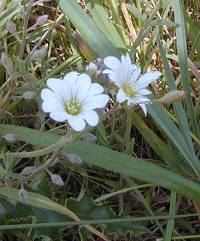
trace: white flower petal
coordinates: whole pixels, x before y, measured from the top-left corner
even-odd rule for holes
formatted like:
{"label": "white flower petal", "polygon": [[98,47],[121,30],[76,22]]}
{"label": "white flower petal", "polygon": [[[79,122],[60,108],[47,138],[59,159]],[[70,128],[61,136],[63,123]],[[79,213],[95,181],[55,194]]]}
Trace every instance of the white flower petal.
{"label": "white flower petal", "polygon": [[148,72],[143,75],[136,81],[136,85],[137,89],[140,89],[145,88],[151,83],[155,80],[160,77],[161,73],[158,71],[150,71],[152,72]]}
{"label": "white flower petal", "polygon": [[141,68],[139,66],[135,66],[137,67],[133,70],[130,80],[130,82],[134,82],[138,79],[141,74]]}
{"label": "white flower petal", "polygon": [[78,77],[78,73],[76,71],[72,71],[72,72],[67,73],[64,77],[63,81],[67,84],[70,82],[75,82]]}
{"label": "white flower petal", "polygon": [[55,110],[59,110],[60,111],[64,110],[64,106],[62,102],[61,98],[60,98],[52,91],[48,89],[43,89],[41,92],[41,98],[43,99],[42,108],[44,112],[50,112]]}
{"label": "white flower petal", "polygon": [[108,95],[102,94],[101,95],[93,96],[89,97],[84,100],[83,107],[83,111],[88,111],[94,109],[100,108],[104,108],[109,100],[109,99]]}
{"label": "white flower petal", "polygon": [[108,68],[112,69],[116,70],[114,69],[118,69],[118,68],[121,64],[118,58],[117,58],[113,56],[109,56],[105,58],[103,62],[104,62],[104,63]]}
{"label": "white flower petal", "polygon": [[96,126],[98,123],[99,119],[98,114],[94,111],[87,111],[89,112],[85,112],[82,114],[81,115],[90,126]]}
{"label": "white flower petal", "polygon": [[149,98],[148,98],[144,96],[138,96],[133,98],[132,97],[132,101],[136,106],[136,104],[140,104],[141,102],[141,104],[146,103],[150,101]]}
{"label": "white flower petal", "polygon": [[130,55],[127,53],[126,52],[125,58],[127,65],[133,66],[132,65]]}
{"label": "white flower petal", "polygon": [[88,91],[87,95],[96,95],[101,94],[104,90],[104,89],[100,84],[96,83],[92,83],[90,86],[89,90]]}
{"label": "white flower petal", "polygon": [[139,104],[139,105],[142,109],[144,113],[145,117],[147,114],[147,109],[145,104]]}
{"label": "white flower petal", "polygon": [[54,111],[50,113],[50,117],[54,120],[59,122],[63,122],[69,119],[67,118],[70,118],[70,114],[69,116],[65,111],[60,112],[62,111]]}
{"label": "white flower petal", "polygon": [[87,94],[88,92],[89,87],[90,89],[91,83],[91,79],[89,75],[85,74],[80,74],[77,79],[76,94],[76,98],[81,102],[83,98],[84,98],[89,94]]}
{"label": "white flower petal", "polygon": [[43,100],[47,99],[45,98],[55,97],[55,96],[54,92],[49,89],[45,88],[46,89],[42,89],[41,94],[42,101]]}
{"label": "white flower petal", "polygon": [[128,100],[128,96],[124,93],[123,89],[119,89],[119,90],[116,97],[117,102],[121,103],[125,101],[127,98]]}
{"label": "white flower petal", "polygon": [[64,97],[65,101],[69,100],[73,95],[73,98],[76,94],[76,85],[77,87],[76,81],[78,77],[78,73],[74,71],[70,72],[64,76],[63,82],[64,86],[63,84],[63,90],[65,93]]}
{"label": "white flower petal", "polygon": [[47,86],[54,92],[58,95],[60,95],[63,99],[66,95],[66,90],[62,79],[50,78],[47,81]]}
{"label": "white flower petal", "polygon": [[144,95],[148,95],[152,93],[152,92],[147,89],[139,89],[141,90],[137,90],[137,95],[143,96]]}
{"label": "white flower petal", "polygon": [[49,99],[45,101],[42,103],[42,110],[45,112],[50,113],[48,112],[59,111],[64,111],[64,107],[63,106],[57,99],[53,100],[54,99]]}
{"label": "white flower petal", "polygon": [[72,116],[68,121],[69,125],[76,131],[81,131],[85,128],[86,124],[82,117],[78,116]]}

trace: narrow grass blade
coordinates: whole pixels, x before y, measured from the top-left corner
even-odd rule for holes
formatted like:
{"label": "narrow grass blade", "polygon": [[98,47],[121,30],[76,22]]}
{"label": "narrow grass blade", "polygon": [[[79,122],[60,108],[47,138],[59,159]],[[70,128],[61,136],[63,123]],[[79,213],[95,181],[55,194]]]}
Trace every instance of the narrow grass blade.
{"label": "narrow grass blade", "polygon": [[[198,159],[195,154],[195,152],[193,146],[192,140],[189,127],[187,121],[186,115],[181,102],[177,102],[172,104],[175,111],[179,124],[180,128],[180,130],[190,150],[192,161],[193,159],[194,166],[198,168],[199,171],[200,169],[200,164]],[[165,73],[169,87],[170,91],[176,90],[175,80],[172,73],[170,68],[165,54],[164,49],[161,43],[159,37],[157,40],[162,59],[164,66]]]}
{"label": "narrow grass blade", "polygon": [[[199,42],[200,34],[200,30],[198,26],[198,25],[195,24],[190,16],[188,16],[188,14],[185,9],[184,12],[184,14],[186,26],[186,30],[187,36],[191,41],[193,44],[192,49],[196,49],[197,53],[197,59],[200,60],[200,47]],[[191,56],[191,53],[190,54]]]}
{"label": "narrow grass blade", "polygon": [[191,123],[193,132],[196,133],[199,138],[200,138],[200,130],[196,119],[195,118],[194,112],[194,108],[190,94],[190,89],[188,73],[187,60],[187,53],[186,34],[185,30],[184,11],[184,2],[181,0],[176,0],[178,1],[173,1],[173,7],[175,18],[175,22],[179,25],[176,29],[177,46],[177,50],[179,59],[180,71],[183,88],[186,94],[186,104],[187,110]]}
{"label": "narrow grass blade", "polygon": [[[174,219],[170,219],[167,224],[165,236],[164,241],[171,241],[172,239],[173,230],[174,224]],[[170,207],[169,216],[175,216],[176,210],[176,192],[172,191],[171,193],[170,200]]]}
{"label": "narrow grass blade", "polygon": [[173,168],[173,170],[176,170],[180,172],[181,168],[185,169],[186,167],[183,162],[184,161],[181,161],[179,156],[171,149],[169,147],[163,140],[156,135],[154,131],[151,130],[148,126],[137,113],[133,112],[132,115],[133,123],[134,125],[142,135],[144,138],[162,160],[166,161],[165,162],[168,166]]}
{"label": "narrow grass blade", "polygon": [[194,157],[190,150],[190,149],[182,134],[181,134],[179,130],[163,109],[158,105],[157,104],[147,105],[148,112],[154,120],[155,122],[162,130],[168,137],[170,140],[176,147],[180,152],[180,154],[184,157],[185,163],[186,163],[188,167],[188,171],[190,172],[192,167],[193,172],[199,177],[200,177],[200,168],[198,163],[192,158]]}
{"label": "narrow grass blade", "polygon": [[[78,226],[82,226],[88,224],[97,224],[95,225],[102,224],[122,223],[129,222],[140,222],[154,220],[176,219],[189,218],[194,217],[198,217],[200,214],[184,214],[172,216],[157,216],[151,217],[153,216],[135,217],[128,217],[111,219],[91,220],[85,220],[77,222],[73,221],[66,222],[38,223],[24,224],[4,225],[0,225],[0,230],[20,229],[40,228],[49,227],[65,227]],[[190,237],[200,237],[200,235],[191,235]],[[180,240],[181,237],[189,237],[189,234],[188,236],[182,236],[178,238]]]}
{"label": "narrow grass blade", "polygon": [[151,184],[146,184],[142,185],[134,185],[136,186],[121,189],[114,192],[103,195],[100,197],[94,200],[94,202],[101,202],[108,199],[113,197],[114,196],[121,194],[126,193],[130,191],[134,191],[133,190],[147,187],[151,187],[153,185]]}

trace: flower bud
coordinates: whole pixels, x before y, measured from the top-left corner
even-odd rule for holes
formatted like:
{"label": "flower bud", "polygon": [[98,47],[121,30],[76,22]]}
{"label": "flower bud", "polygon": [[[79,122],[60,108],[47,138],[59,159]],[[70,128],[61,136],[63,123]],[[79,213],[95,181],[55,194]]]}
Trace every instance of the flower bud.
{"label": "flower bud", "polygon": [[156,102],[160,104],[171,104],[172,102],[179,101],[183,100],[185,97],[185,92],[183,91],[175,90],[173,91],[172,91],[166,94],[162,97],[159,99],[153,100]]}
{"label": "flower bud", "polygon": [[97,138],[96,137],[96,136],[91,133],[88,133],[82,137],[82,140],[88,142],[95,142]]}
{"label": "flower bud", "polygon": [[92,62],[90,63],[87,65],[86,64],[86,69],[85,67],[86,71],[96,71],[97,70],[97,66]]}
{"label": "flower bud", "polygon": [[6,209],[0,204],[0,215],[2,215],[6,213]]}
{"label": "flower bud", "polygon": [[24,98],[22,99],[29,100],[30,100],[34,98],[35,94],[35,93],[31,91],[28,91],[24,93],[22,97]]}
{"label": "flower bud", "polygon": [[8,63],[8,58],[5,52],[4,51],[1,55],[1,63],[5,69],[7,69]]}
{"label": "flower bud", "polygon": [[73,164],[82,164],[83,162],[83,161],[78,155],[74,154],[67,154],[67,157],[69,161]]}
{"label": "flower bud", "polygon": [[16,33],[16,26],[14,22],[10,21],[9,20],[6,24],[6,26],[7,30],[11,33]]}
{"label": "flower bud", "polygon": [[42,49],[38,49],[34,51],[31,57],[32,61],[33,60],[39,61],[38,62],[42,60],[46,53],[46,52],[45,48],[40,48]]}
{"label": "flower bud", "polygon": [[61,176],[57,175],[58,174],[53,174],[49,172],[51,179],[53,183],[59,186],[63,186],[64,184],[63,180],[62,180]]}
{"label": "flower bud", "polygon": [[27,202],[28,194],[26,190],[25,190],[23,186],[22,186],[19,192],[19,198],[22,203],[26,204]]}
{"label": "flower bud", "polygon": [[2,65],[5,69],[10,76],[12,72],[12,63],[9,58],[5,52],[2,52],[1,55],[0,61]]}
{"label": "flower bud", "polygon": [[26,176],[31,175],[29,174],[33,174],[31,173],[37,168],[34,166],[29,166],[25,167],[21,172],[21,175]]}
{"label": "flower bud", "polygon": [[3,137],[6,141],[11,142],[12,142],[12,143],[17,141],[18,140],[16,135],[11,133],[9,133],[3,136]]}
{"label": "flower bud", "polygon": [[39,26],[44,25],[46,22],[47,24],[48,16],[49,15],[44,15],[40,16],[37,18],[36,25]]}

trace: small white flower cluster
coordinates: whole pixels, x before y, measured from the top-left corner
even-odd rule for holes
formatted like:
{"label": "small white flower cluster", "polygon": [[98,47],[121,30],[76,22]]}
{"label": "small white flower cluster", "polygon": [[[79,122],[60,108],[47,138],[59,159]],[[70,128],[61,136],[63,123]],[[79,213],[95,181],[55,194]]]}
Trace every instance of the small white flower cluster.
{"label": "small white flower cluster", "polygon": [[[86,127],[86,123],[92,126],[97,126],[99,119],[98,115],[95,110],[99,108],[105,108],[110,96],[103,94],[104,89],[100,84],[91,82],[90,76],[84,73],[82,74],[72,71],[66,75],[61,79],[51,78],[47,80],[47,84],[48,88],[43,89],[41,93],[41,97],[43,101],[42,108],[44,112],[50,113],[50,117],[56,121],[62,122],[67,121],[70,126],[76,131],[81,131]],[[129,54],[125,55],[122,55],[120,61],[118,58],[111,56],[105,58],[104,61],[105,68],[102,72],[108,76],[111,82],[119,88],[116,99],[120,103],[127,101],[127,105],[140,105],[146,116],[147,112],[145,104],[151,102],[147,96],[152,92],[146,89],[150,83],[157,79],[162,74],[158,71],[152,71],[141,75],[141,68],[131,63],[131,60]]]}

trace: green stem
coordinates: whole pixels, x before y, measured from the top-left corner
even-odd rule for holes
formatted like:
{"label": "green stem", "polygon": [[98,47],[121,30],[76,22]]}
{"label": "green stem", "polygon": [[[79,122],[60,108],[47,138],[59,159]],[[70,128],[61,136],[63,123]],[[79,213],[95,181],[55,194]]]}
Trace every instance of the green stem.
{"label": "green stem", "polygon": [[[29,158],[36,157],[48,154],[54,151],[55,151],[55,149],[61,148],[66,144],[71,142],[72,140],[67,138],[67,139],[65,138],[60,141],[60,142],[53,144],[48,147],[43,149],[30,152],[24,152],[26,151],[20,152],[9,153],[7,154],[11,157],[18,158]],[[1,153],[0,158],[2,158],[5,156],[2,154]]]}
{"label": "green stem", "polygon": [[109,0],[109,5],[112,12],[113,18],[114,21],[116,25],[115,25],[121,37],[126,45],[127,45],[127,43],[126,36],[124,32],[120,26],[122,26],[120,18],[120,15],[119,10],[117,4],[118,1],[114,0]]}
{"label": "green stem", "polygon": [[53,227],[72,226],[81,226],[89,224],[108,224],[113,223],[132,222],[143,222],[153,220],[157,220],[174,219],[187,218],[191,217],[195,217],[200,216],[200,213],[196,214],[186,214],[171,216],[155,216],[137,217],[121,218],[111,219],[91,220],[76,221],[62,222],[47,223],[27,224],[5,225],[0,225],[0,230],[19,229],[39,228],[49,227]]}

